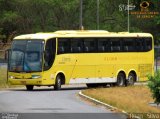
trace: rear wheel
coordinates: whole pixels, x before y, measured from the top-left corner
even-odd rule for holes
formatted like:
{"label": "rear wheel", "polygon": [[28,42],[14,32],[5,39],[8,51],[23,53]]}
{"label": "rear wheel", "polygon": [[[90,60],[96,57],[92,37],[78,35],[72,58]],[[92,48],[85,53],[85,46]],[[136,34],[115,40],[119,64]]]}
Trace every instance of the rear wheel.
{"label": "rear wheel", "polygon": [[60,75],[59,74],[56,78],[56,80],[54,88],[56,90],[60,90],[61,88],[62,80]]}
{"label": "rear wheel", "polygon": [[136,77],[133,73],[129,73],[128,79],[126,85],[134,85],[135,81],[136,81]]}
{"label": "rear wheel", "polygon": [[26,85],[27,92],[28,91],[32,91],[34,87],[33,85]]}
{"label": "rear wheel", "polygon": [[119,73],[117,77],[117,81],[116,85],[119,86],[124,86],[125,84],[125,79],[126,81],[125,76],[123,73]]}

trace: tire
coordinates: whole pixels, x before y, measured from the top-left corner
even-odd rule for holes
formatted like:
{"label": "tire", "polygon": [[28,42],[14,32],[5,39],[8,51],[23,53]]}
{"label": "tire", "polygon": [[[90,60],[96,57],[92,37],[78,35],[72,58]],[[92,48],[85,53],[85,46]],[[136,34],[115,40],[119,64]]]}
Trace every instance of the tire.
{"label": "tire", "polygon": [[54,85],[54,90],[60,90],[61,89],[62,79],[61,81],[61,76],[59,74],[56,78],[55,87]]}
{"label": "tire", "polygon": [[131,85],[129,86],[134,85],[135,81],[136,81],[136,77],[133,73],[129,73],[128,79],[126,83],[127,86]]}
{"label": "tire", "polygon": [[125,85],[125,81],[126,81],[125,77],[123,73],[119,73],[117,77],[117,81],[116,85],[120,87],[124,86]]}
{"label": "tire", "polygon": [[27,92],[28,91],[33,91],[34,86],[32,85],[26,85]]}

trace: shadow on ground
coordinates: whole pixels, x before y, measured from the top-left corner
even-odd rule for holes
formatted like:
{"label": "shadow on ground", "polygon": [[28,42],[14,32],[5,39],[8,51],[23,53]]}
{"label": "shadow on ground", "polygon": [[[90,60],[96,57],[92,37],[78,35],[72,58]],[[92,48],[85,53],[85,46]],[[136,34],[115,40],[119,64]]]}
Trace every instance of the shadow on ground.
{"label": "shadow on ground", "polygon": [[[75,87],[77,86],[73,87],[62,87],[62,89],[57,91],[69,91],[76,90],[81,90],[88,89],[88,88],[84,86],[80,87]],[[55,89],[52,87],[46,88],[45,86],[44,88],[38,87],[39,88],[35,87],[35,89],[32,89],[34,90],[29,92],[45,91],[55,91],[57,90],[53,90]],[[7,90],[12,91],[28,91],[24,88],[26,87],[22,88],[18,88],[14,89],[15,88],[9,89]]]}

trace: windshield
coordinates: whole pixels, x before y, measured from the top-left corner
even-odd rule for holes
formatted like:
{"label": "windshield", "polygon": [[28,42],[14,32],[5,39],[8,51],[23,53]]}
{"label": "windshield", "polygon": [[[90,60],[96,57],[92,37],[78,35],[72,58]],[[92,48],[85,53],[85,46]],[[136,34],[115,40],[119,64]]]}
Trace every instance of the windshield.
{"label": "windshield", "polygon": [[11,51],[11,55],[9,59],[9,71],[16,72],[37,72],[42,71],[42,59],[43,45],[43,41],[41,40],[16,40],[14,41],[13,42]]}

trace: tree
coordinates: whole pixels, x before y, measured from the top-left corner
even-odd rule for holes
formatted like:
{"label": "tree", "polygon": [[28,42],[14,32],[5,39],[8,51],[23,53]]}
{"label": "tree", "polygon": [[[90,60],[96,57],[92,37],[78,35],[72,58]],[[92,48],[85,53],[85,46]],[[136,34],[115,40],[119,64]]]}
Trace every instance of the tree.
{"label": "tree", "polygon": [[[5,36],[5,38],[0,38],[0,40],[4,40],[6,42],[10,35],[17,34],[23,34],[39,32],[52,32],[56,30],[60,30],[79,29],[79,19],[80,3],[79,5],[80,0],[9,0],[0,0],[0,10],[1,8],[0,15],[1,15],[0,20],[0,35]],[[99,14],[100,18],[99,28],[102,30],[107,30],[113,32],[118,32],[127,31],[128,12],[126,10],[120,11],[118,6],[121,4],[127,5],[128,4],[126,0],[100,0]],[[155,41],[158,41],[160,38],[160,29],[159,31],[160,23],[160,17],[158,16],[150,20],[138,19],[130,14],[130,32],[148,32],[152,33],[155,38]],[[83,0],[83,24],[85,29],[94,30],[96,29],[96,4],[96,0]],[[154,0],[154,11],[160,11],[160,0]],[[139,7],[135,10],[140,10],[139,5],[142,0],[130,0],[130,2],[135,4]]]}
{"label": "tree", "polygon": [[156,76],[149,76],[149,81],[148,86],[150,89],[152,93],[153,98],[155,99],[155,102],[158,106],[160,103],[160,71],[159,71],[154,75]]}

